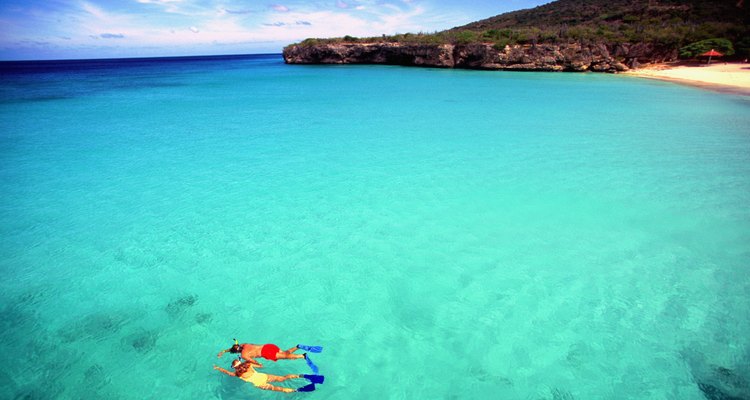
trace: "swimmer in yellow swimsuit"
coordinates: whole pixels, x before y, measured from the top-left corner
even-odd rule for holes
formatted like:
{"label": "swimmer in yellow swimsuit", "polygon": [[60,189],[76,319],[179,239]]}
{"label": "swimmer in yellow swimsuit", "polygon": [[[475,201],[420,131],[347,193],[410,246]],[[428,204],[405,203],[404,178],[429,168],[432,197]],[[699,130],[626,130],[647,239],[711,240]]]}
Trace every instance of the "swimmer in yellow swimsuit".
{"label": "swimmer in yellow swimsuit", "polygon": [[[259,363],[253,360],[242,362],[238,360],[234,360],[231,365],[234,370],[233,372],[214,365],[214,369],[230,376],[234,376],[252,384],[260,389],[284,392],[288,393],[297,392],[307,392],[315,390],[315,383],[324,383],[324,377],[320,375],[296,375],[292,374],[283,376],[272,375],[263,373],[256,371],[254,367],[260,367]],[[271,385],[270,382],[282,382],[289,379],[297,379],[301,378],[309,380],[312,383],[297,389],[289,388]]]}

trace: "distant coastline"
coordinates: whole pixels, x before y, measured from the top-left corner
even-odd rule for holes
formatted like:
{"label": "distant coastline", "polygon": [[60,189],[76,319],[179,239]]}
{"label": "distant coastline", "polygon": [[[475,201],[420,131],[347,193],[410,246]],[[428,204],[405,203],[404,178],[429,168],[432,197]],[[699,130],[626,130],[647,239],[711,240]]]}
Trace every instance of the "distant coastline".
{"label": "distant coastline", "polygon": [[573,43],[563,44],[509,45],[500,48],[490,43],[479,43],[462,45],[446,44],[410,44],[387,42],[366,42],[362,43],[342,42],[341,43],[299,44],[287,46],[283,51],[284,61],[289,64],[381,64],[445,68],[539,71],[574,71],[619,72],[629,70],[628,66],[619,60],[627,59],[634,60],[649,49],[642,45],[619,45],[610,47],[604,44],[587,44]]}
{"label": "distant coastline", "polygon": [[693,62],[660,62],[648,64],[633,63],[637,68],[631,68],[621,61],[628,58],[636,60],[639,54],[650,51],[644,45],[609,47],[602,44],[585,46],[576,43],[565,46],[547,45],[506,47],[500,51],[489,45],[406,45],[395,43],[336,43],[338,44],[294,45],[286,47],[282,55],[286,64],[380,64],[423,67],[518,71],[583,72],[587,71],[617,73],[623,73],[634,77],[664,80],[720,92],[750,96],[750,63],[725,63],[720,61],[710,65]]}
{"label": "distant coastline", "polygon": [[[744,60],[750,57],[750,6],[733,0],[705,2],[636,0],[627,2],[613,2],[609,0],[557,0],[534,8],[506,13],[450,29],[432,33],[408,33],[361,38],[348,36],[333,38],[310,38],[283,48],[283,57],[287,64],[373,64],[489,70],[628,73],[638,76],[676,81],[746,94],[747,85],[727,79],[708,78],[701,74],[680,72],[654,73],[652,66],[659,65],[659,69],[672,68],[678,60],[700,59],[711,50],[721,53],[723,57],[720,61]],[[647,72],[633,72],[645,67]]]}

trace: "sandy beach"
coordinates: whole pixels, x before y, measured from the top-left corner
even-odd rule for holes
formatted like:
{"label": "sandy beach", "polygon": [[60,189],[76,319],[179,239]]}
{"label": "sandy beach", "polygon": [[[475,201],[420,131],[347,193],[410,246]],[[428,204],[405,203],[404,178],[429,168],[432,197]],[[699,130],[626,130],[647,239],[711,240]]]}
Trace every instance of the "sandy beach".
{"label": "sandy beach", "polygon": [[701,64],[659,64],[629,71],[625,73],[634,76],[671,81],[684,84],[701,87],[706,89],[750,96],[750,63],[729,63],[719,62],[711,65]]}

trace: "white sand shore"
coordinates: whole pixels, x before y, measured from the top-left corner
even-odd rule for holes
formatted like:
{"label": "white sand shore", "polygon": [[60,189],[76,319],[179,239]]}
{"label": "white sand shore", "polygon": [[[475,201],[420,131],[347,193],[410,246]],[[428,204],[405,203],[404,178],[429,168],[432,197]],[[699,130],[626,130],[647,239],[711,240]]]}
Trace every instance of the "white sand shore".
{"label": "white sand shore", "polygon": [[705,88],[718,91],[746,95],[750,96],[750,63],[727,63],[719,62],[711,65],[701,64],[688,65],[660,64],[626,72],[626,74],[641,77],[671,81]]}

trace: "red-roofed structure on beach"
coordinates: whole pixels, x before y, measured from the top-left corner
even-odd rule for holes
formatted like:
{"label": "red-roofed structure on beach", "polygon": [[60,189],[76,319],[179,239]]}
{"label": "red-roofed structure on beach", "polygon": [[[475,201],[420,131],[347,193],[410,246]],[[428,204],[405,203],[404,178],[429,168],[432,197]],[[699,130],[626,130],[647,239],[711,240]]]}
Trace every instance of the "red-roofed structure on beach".
{"label": "red-roofed structure on beach", "polygon": [[715,49],[711,49],[711,50],[700,55],[702,57],[708,57],[708,62],[706,63],[710,64],[712,56],[713,57],[719,57],[723,56],[723,54],[714,50]]}

